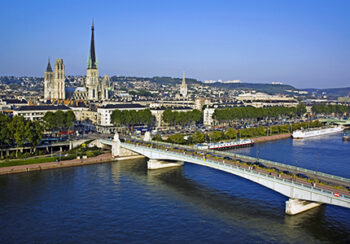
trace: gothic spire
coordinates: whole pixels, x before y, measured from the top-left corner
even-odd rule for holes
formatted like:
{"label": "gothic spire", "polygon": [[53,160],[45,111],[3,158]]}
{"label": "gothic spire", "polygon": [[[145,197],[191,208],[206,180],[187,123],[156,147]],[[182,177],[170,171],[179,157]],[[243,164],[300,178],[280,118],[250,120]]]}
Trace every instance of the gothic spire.
{"label": "gothic spire", "polygon": [[91,39],[90,54],[88,62],[88,69],[97,69],[97,65],[95,53],[94,35],[94,21],[92,21],[91,34]]}
{"label": "gothic spire", "polygon": [[48,59],[48,63],[47,67],[46,72],[53,72],[51,67],[50,60],[51,59]]}

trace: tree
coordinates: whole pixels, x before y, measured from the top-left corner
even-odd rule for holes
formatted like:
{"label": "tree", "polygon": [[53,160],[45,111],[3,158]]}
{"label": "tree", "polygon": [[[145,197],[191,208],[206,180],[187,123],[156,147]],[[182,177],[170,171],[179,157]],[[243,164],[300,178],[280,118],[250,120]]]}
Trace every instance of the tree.
{"label": "tree", "polygon": [[166,109],[163,113],[162,116],[162,120],[166,123],[168,123],[172,125],[175,123],[175,118],[174,114],[170,109]]}
{"label": "tree", "polygon": [[112,112],[111,119],[112,123],[117,126],[119,126],[123,124],[122,117],[122,112],[119,110],[115,110]]}
{"label": "tree", "polygon": [[120,126],[122,125],[126,126],[142,124],[146,125],[150,125],[153,121],[153,117],[150,110],[146,109],[147,110],[138,110],[140,111],[132,110],[115,110],[113,111],[111,116],[111,120],[114,125]]}
{"label": "tree", "polygon": [[56,125],[56,128],[60,129],[64,128],[66,123],[65,122],[66,118],[65,117],[65,113],[63,111],[59,110],[57,110],[54,114],[55,121]]}
{"label": "tree", "polygon": [[196,131],[192,136],[192,141],[195,143],[203,143],[205,140],[205,134],[200,132],[201,131]]}
{"label": "tree", "polygon": [[45,122],[45,127],[46,129],[51,131],[56,129],[59,130],[70,128],[74,126],[74,122],[77,120],[73,111],[69,111],[65,112],[59,110],[54,113],[52,112],[46,112],[43,118],[44,124]]}
{"label": "tree", "polygon": [[157,141],[162,141],[162,137],[158,134],[156,134],[153,138],[152,140]]}
{"label": "tree", "polygon": [[301,103],[297,105],[296,110],[297,115],[300,117],[306,113],[306,107],[304,103]]}
{"label": "tree", "polygon": [[11,140],[11,136],[9,128],[10,119],[6,115],[0,114],[0,147],[4,147],[10,144]]}
{"label": "tree", "polygon": [[46,129],[48,130],[52,130],[56,128],[57,124],[55,118],[55,116],[53,112],[46,112],[43,118],[43,120],[45,124]]}
{"label": "tree", "polygon": [[73,127],[74,123],[76,120],[76,119],[75,115],[73,111],[67,111],[65,114],[65,127],[69,127],[67,128]]}
{"label": "tree", "polygon": [[11,122],[10,129],[13,134],[14,139],[17,144],[17,146],[23,146],[25,142],[26,135],[25,134],[25,128],[26,122],[23,116],[14,116]]}
{"label": "tree", "polygon": [[10,134],[11,134],[17,146],[16,145],[17,150],[16,151],[16,156],[17,158],[18,148],[23,146],[25,142],[26,137],[25,132],[25,128],[26,122],[23,116],[14,116],[12,119],[11,123],[9,125]]}
{"label": "tree", "polygon": [[227,128],[229,129],[225,132],[225,136],[230,139],[232,139],[236,138],[236,130],[230,127],[231,128]]}
{"label": "tree", "polygon": [[176,134],[169,136],[167,140],[168,142],[172,143],[181,144],[185,144],[186,142],[186,140],[185,140],[183,135],[181,134]]}
{"label": "tree", "polygon": [[209,134],[210,140],[216,142],[223,138],[224,134],[222,131],[214,131]]}
{"label": "tree", "polygon": [[31,151],[39,144],[42,138],[43,128],[39,121],[33,121],[35,122],[29,121],[28,120],[25,126],[25,136],[27,141],[30,145],[31,147]]}

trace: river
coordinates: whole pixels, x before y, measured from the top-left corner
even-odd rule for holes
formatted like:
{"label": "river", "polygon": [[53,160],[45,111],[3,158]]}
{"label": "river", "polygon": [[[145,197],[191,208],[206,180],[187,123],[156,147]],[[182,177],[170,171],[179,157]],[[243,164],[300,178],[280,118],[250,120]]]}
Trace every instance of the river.
{"label": "river", "polygon": [[[286,197],[254,183],[224,172],[187,163],[182,167],[152,171],[147,171],[145,159],[42,171],[0,176],[0,243],[180,243],[324,243],[345,243],[350,241],[350,209],[326,205],[295,216],[286,216],[284,212]],[[350,142],[341,141],[341,133],[320,138],[297,141],[289,139],[256,144],[254,147],[235,150],[235,152],[304,167],[350,178]]]}

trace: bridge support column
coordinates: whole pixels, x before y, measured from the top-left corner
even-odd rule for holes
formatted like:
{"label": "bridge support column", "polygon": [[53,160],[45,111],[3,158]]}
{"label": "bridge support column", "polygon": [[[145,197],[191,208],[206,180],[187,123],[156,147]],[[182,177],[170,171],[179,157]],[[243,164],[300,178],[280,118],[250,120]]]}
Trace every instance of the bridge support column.
{"label": "bridge support column", "polygon": [[114,138],[112,142],[112,156],[115,157],[121,156],[120,150],[121,152],[120,142],[119,135],[117,132],[114,136]]}
{"label": "bridge support column", "polygon": [[147,168],[151,170],[154,169],[158,169],[172,167],[176,167],[181,166],[185,163],[183,162],[179,162],[181,161],[175,162],[163,161],[159,160],[151,159],[147,162]]}
{"label": "bridge support column", "polygon": [[287,202],[286,200],[286,211],[285,209],[286,214],[293,215],[295,215],[313,208],[317,207],[321,205],[321,203],[306,201],[307,200],[294,199],[290,198]]}
{"label": "bridge support column", "polygon": [[[112,142],[112,155],[114,158],[121,157],[137,156],[141,154],[139,154],[135,152],[122,147],[121,148],[121,143],[119,138],[119,134],[117,133],[116,133]],[[135,145],[136,147],[136,144]]]}

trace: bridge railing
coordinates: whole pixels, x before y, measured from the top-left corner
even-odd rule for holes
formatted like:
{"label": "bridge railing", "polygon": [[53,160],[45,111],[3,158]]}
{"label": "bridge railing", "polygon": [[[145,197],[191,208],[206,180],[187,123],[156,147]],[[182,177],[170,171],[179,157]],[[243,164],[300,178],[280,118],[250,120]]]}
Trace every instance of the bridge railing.
{"label": "bridge railing", "polygon": [[[206,159],[204,164],[209,164],[222,166],[226,168],[233,169],[240,171],[247,172],[256,175],[260,177],[265,177],[293,185],[300,187],[307,188],[308,191],[312,191],[316,193],[320,193],[320,192],[327,195],[332,198],[335,198],[334,195],[335,192],[328,190],[307,185],[292,180],[281,178],[276,176],[263,173],[250,169],[248,169],[234,165],[212,160],[210,159]],[[188,162],[189,158],[197,161],[201,163],[203,163],[201,158],[194,156],[177,152],[169,151],[162,150],[162,149],[146,147],[146,146],[137,145],[137,147],[140,147],[149,150],[158,152],[167,155],[171,156],[176,157],[179,159],[183,159],[183,160]],[[346,201],[350,201],[350,196],[345,196],[347,195],[340,194],[337,198],[337,199],[341,198],[345,200]],[[132,149],[134,146],[131,144],[127,144],[130,148],[128,149]]]}
{"label": "bridge railing", "polygon": [[[199,149],[198,147],[194,146],[188,146],[164,142],[154,141],[149,142],[156,145],[163,145],[180,148],[200,151],[208,153],[214,153],[223,156],[233,156],[233,157],[253,162],[259,162],[269,164],[278,167],[282,167],[287,168],[291,170],[297,171],[301,173],[311,174],[328,178],[335,180],[341,181],[345,183],[350,184],[350,179],[325,173],[308,169],[303,168],[294,166],[287,164],[279,163],[274,161],[266,160],[249,156],[238,154],[228,152],[216,151],[208,149]],[[136,139],[135,140],[142,142],[144,141],[137,139]]]}

